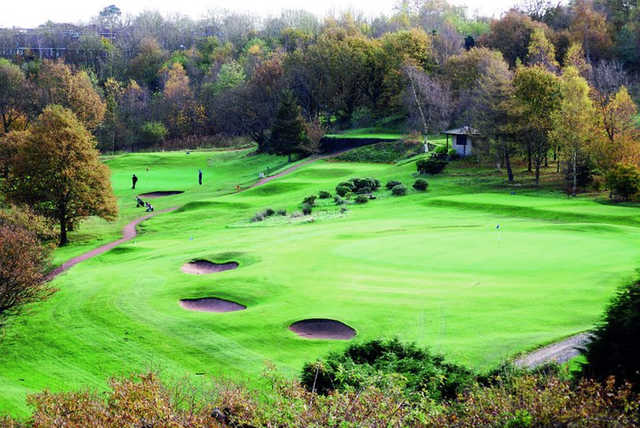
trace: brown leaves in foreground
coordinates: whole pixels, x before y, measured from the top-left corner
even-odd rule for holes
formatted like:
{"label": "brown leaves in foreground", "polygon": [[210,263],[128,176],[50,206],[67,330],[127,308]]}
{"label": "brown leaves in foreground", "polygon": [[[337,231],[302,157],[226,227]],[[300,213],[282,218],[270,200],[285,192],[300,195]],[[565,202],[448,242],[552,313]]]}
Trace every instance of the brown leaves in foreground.
{"label": "brown leaves in foreground", "polygon": [[[103,396],[87,392],[55,394],[48,392],[29,397],[28,402],[36,409],[28,426],[39,427],[241,427],[529,427],[627,427],[640,425],[638,394],[633,393],[628,383],[617,387],[612,377],[604,384],[588,380],[576,384],[551,376],[526,374],[504,379],[496,378],[494,386],[477,386],[453,402],[437,404],[429,400],[408,401],[403,393],[402,382],[383,390],[371,386],[358,391],[337,392],[324,396],[308,392],[297,381],[285,379],[268,370],[267,388],[257,391],[234,384],[216,381],[212,390],[203,393],[201,389],[174,384],[171,390],[163,385],[154,373],[110,381],[110,391]],[[0,420],[0,425],[10,427],[19,425],[8,419]]]}

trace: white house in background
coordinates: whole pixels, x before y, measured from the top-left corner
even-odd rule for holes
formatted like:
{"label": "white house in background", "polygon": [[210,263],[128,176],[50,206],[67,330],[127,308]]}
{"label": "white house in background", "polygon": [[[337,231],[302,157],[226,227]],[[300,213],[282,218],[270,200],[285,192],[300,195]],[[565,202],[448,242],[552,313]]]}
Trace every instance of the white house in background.
{"label": "white house in background", "polygon": [[473,139],[479,138],[479,133],[475,129],[468,126],[465,126],[460,128],[448,130],[442,133],[446,135],[447,141],[447,150],[449,146],[449,136],[452,136],[452,143],[451,147],[461,156],[470,156],[473,152]]}

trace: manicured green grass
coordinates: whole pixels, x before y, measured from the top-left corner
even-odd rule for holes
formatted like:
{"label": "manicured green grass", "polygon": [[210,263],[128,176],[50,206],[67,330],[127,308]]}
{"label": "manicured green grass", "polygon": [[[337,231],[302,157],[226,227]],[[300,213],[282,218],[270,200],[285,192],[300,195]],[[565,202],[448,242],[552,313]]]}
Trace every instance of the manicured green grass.
{"label": "manicured green grass", "polygon": [[362,139],[378,139],[397,140],[402,139],[408,135],[382,128],[359,128],[357,129],[351,129],[333,134],[328,134],[324,137],[331,138]]}
{"label": "manicured green grass", "polygon": [[[192,152],[125,155],[108,161],[124,218],[114,225],[89,221],[72,237],[81,241],[55,253],[58,261],[98,243],[116,237],[122,223],[143,213],[135,209],[129,178],[134,171],[140,178],[138,191],[185,190],[183,194],[153,201],[158,209],[181,205],[183,209],[153,218],[139,227],[140,236],[110,252],[80,264],[53,281],[59,291],[48,301],[30,306],[29,312],[11,322],[0,342],[0,413],[26,416],[25,395],[43,389],[66,390],[87,387],[104,388],[108,376],[157,369],[165,379],[200,374],[230,377],[255,384],[267,360],[285,372],[295,377],[305,361],[345,347],[345,342],[300,339],[286,328],[294,321],[314,317],[339,319],[359,331],[356,340],[395,336],[432,347],[452,360],[485,370],[521,351],[593,327],[616,287],[632,277],[640,257],[639,208],[604,204],[585,197],[573,199],[547,190],[503,189],[503,178],[488,170],[457,170],[454,162],[442,176],[428,178],[430,191],[396,198],[383,189],[378,199],[363,205],[350,205],[342,215],[329,199],[320,201],[312,222],[275,217],[256,224],[248,220],[264,208],[298,210],[303,197],[325,189],[333,193],[336,183],[355,176],[373,176],[383,181],[396,178],[411,188],[415,164],[391,165],[318,161],[265,185],[235,195],[234,186],[255,182],[260,171],[284,162],[281,157],[247,156],[245,152],[213,153]],[[248,310],[221,314],[184,311],[178,304],[179,298],[218,297],[245,304]],[[181,272],[182,264],[194,258],[240,262],[237,270],[195,277]],[[204,168],[205,185],[197,186],[197,168]]]}

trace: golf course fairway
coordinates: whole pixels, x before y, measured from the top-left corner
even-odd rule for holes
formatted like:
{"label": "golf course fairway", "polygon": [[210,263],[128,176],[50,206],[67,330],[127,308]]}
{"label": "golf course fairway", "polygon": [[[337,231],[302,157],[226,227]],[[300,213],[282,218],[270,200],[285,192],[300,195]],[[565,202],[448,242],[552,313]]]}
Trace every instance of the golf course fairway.
{"label": "golf course fairway", "polygon": [[[0,340],[0,412],[23,417],[29,414],[25,396],[43,390],[105,389],[108,377],[156,369],[165,378],[220,376],[256,385],[267,361],[288,375],[296,377],[305,362],[346,347],[349,343],[383,337],[394,337],[428,346],[451,360],[479,370],[489,369],[521,352],[593,327],[618,286],[630,280],[640,263],[640,211],[634,206],[611,205],[589,197],[570,198],[548,189],[506,188],[503,176],[495,171],[459,168],[454,162],[440,176],[428,177],[428,192],[413,191],[415,163],[399,165],[350,163],[319,160],[261,186],[238,192],[256,182],[261,171],[271,175],[287,168],[286,158],[240,151],[129,154],[106,159],[120,207],[120,218],[112,224],[91,218],[70,236],[71,244],[54,252],[55,265],[120,237],[123,225],[146,213],[135,205],[135,195],[154,191],[184,191],[179,194],[151,200],[156,211],[179,206],[174,212],[161,213],[138,226],[138,236],[106,253],[85,261],[56,277],[51,284],[59,290],[46,301],[30,305],[25,313],[9,322]],[[318,200],[311,216],[291,217],[306,196],[325,190],[333,194],[338,183],[353,177],[374,177],[383,182],[376,199],[361,205],[348,203],[343,213],[331,198]],[[357,332],[352,340],[315,340],[297,336],[288,326],[304,319],[337,319]],[[247,309],[225,312],[192,311],[180,306],[181,299],[216,298],[242,305]],[[233,269],[199,275],[185,274],[181,266],[198,259],[218,264],[237,263]],[[406,196],[396,197],[383,187],[388,180],[400,180],[410,189]],[[287,216],[274,215],[261,222],[249,221],[258,211],[287,209]],[[131,174],[140,177],[136,190],[131,190]],[[198,168],[204,172],[204,185],[197,185]]]}

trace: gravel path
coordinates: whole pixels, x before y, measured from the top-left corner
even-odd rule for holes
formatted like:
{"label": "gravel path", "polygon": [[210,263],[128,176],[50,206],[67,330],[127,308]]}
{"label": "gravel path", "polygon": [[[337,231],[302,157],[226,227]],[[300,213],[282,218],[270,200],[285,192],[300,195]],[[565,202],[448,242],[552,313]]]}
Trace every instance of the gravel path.
{"label": "gravel path", "polygon": [[45,277],[46,281],[50,281],[62,273],[79,263],[93,257],[104,253],[123,243],[133,239],[137,234],[136,226],[142,222],[158,214],[176,210],[179,207],[173,207],[140,217],[127,224],[123,229],[123,237],[120,239],[99,247],[86,253],[82,254],[67,261],[57,268],[52,271]]}
{"label": "gravel path", "polygon": [[581,333],[543,347],[515,360],[516,366],[524,368],[533,368],[551,362],[564,363],[582,353],[576,348],[581,348],[590,342],[591,337],[589,333]]}

